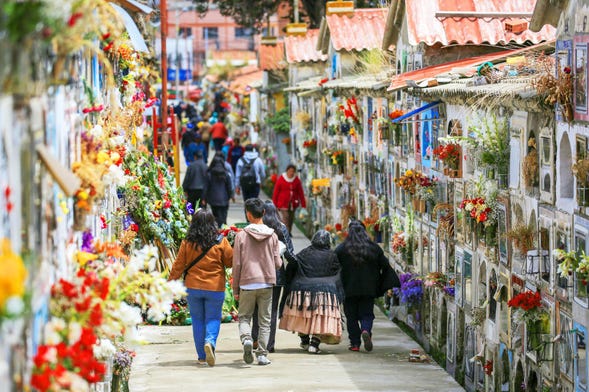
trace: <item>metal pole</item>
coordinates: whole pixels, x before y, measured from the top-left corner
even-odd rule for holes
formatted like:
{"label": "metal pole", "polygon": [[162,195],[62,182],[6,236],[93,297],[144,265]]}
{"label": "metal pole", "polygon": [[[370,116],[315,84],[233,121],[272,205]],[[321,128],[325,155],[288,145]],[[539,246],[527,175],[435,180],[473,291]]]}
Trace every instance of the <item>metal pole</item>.
{"label": "metal pole", "polygon": [[298,23],[299,21],[299,0],[294,0],[294,23]]}
{"label": "metal pole", "polygon": [[[161,56],[162,78],[162,89],[161,112],[162,116],[161,121],[162,126],[161,133],[164,134],[167,130],[167,120],[168,116],[167,109],[168,104],[167,79],[167,69],[168,71],[167,62],[167,30],[168,26],[167,13],[167,0],[161,0],[160,4],[161,24]],[[157,141],[154,139],[154,145],[157,146]],[[154,155],[158,156],[157,151],[154,151]],[[158,136],[154,132],[154,137]]]}
{"label": "metal pole", "polygon": [[176,9],[176,39],[175,48],[176,62],[175,85],[175,90],[176,99],[178,100],[180,99],[179,88],[180,69],[179,48],[179,30],[180,14],[181,14],[179,9]]}

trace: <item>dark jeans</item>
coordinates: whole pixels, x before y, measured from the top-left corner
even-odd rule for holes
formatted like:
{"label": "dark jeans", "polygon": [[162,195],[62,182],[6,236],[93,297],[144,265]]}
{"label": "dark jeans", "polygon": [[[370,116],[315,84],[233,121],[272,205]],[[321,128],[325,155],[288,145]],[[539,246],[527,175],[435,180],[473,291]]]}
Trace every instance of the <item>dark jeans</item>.
{"label": "dark jeans", "polygon": [[202,198],[203,189],[188,189],[187,191],[186,189],[187,197],[187,201],[191,203],[192,207],[196,210],[197,206],[196,207],[196,202],[201,200]]}
{"label": "dark jeans", "polygon": [[[275,347],[275,339],[277,323],[278,313],[278,309],[282,288],[281,286],[274,286],[273,289],[272,299],[271,314],[271,318],[270,333],[267,348],[270,351],[274,351]],[[258,328],[257,305],[255,312],[254,310],[252,325],[252,337],[254,341],[258,341]]]}
{"label": "dark jeans", "polygon": [[213,206],[211,205],[212,214],[213,214],[218,225],[220,227],[226,224],[228,211],[229,206]]}
{"label": "dark jeans", "polygon": [[224,138],[212,138],[215,150],[216,151],[221,151],[224,143],[226,139]]}
{"label": "dark jeans", "polygon": [[372,334],[373,321],[375,317],[373,312],[374,300],[372,297],[346,297],[344,303],[344,310],[350,343],[352,346],[360,346],[361,338],[361,332],[365,330]]}
{"label": "dark jeans", "polygon": [[249,199],[252,198],[258,198],[260,193],[260,184],[256,184],[256,185],[251,188],[252,189],[247,189],[243,188],[241,189],[244,201]]}

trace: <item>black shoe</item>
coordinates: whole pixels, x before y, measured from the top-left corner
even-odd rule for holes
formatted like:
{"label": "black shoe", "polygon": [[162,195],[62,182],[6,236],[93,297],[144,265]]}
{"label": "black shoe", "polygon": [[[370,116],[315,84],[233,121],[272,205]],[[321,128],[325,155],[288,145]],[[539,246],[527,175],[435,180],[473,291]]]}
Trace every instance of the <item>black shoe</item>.
{"label": "black shoe", "polygon": [[368,331],[364,330],[361,335],[364,344],[364,348],[369,352],[373,350],[373,345],[370,334]]}

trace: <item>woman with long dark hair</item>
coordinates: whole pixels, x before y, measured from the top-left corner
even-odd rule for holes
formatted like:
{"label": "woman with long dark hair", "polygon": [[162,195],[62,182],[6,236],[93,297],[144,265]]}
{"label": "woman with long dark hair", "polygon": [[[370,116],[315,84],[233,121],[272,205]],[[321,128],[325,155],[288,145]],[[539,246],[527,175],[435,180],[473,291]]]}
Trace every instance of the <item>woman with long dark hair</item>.
{"label": "woman with long dark hair", "polygon": [[193,216],[187,235],[181,245],[169,276],[169,280],[181,279],[185,274],[184,283],[187,289],[188,295],[187,300],[192,321],[193,338],[198,356],[198,363],[206,363],[210,366],[214,366],[216,344],[220,328],[225,291],[225,268],[232,268],[233,250],[227,239],[218,234],[218,227],[214,216],[206,210],[200,209]]}
{"label": "woman with long dark hair", "polygon": [[210,206],[217,223],[220,227],[226,223],[229,204],[229,200],[234,197],[234,188],[231,169],[222,156],[215,155],[207,171],[207,179],[203,193],[203,197]]}
{"label": "woman with long dark hair", "polygon": [[[266,200],[264,206],[264,213],[263,220],[264,224],[274,230],[278,238],[286,247],[282,266],[277,272],[277,277],[276,284],[273,288],[273,292],[271,314],[271,328],[267,348],[270,353],[275,352],[275,339],[279,305],[281,304],[280,300],[285,282],[285,266],[284,259],[294,257],[294,249],[290,235],[286,226],[281,220],[277,209],[271,200]],[[257,341],[258,322],[257,315],[257,311],[254,311],[253,319],[252,338]]]}
{"label": "woman with long dark hair", "polygon": [[354,220],[349,223],[347,238],[335,250],[342,268],[341,276],[345,294],[344,309],[350,345],[349,350],[358,352],[362,340],[366,351],[372,351],[373,347],[372,338],[372,329],[374,317],[374,298],[381,296],[384,292],[383,287],[391,288],[399,285],[397,277],[395,281],[396,274],[390,265],[388,259],[379,245],[370,239],[363,224],[359,221]]}

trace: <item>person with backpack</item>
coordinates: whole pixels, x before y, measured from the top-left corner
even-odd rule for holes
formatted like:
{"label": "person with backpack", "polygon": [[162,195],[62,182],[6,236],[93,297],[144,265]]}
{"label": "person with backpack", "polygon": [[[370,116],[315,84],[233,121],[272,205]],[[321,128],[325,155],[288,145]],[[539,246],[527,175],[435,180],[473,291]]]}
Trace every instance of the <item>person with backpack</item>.
{"label": "person with backpack", "polygon": [[229,200],[234,197],[234,187],[230,170],[222,156],[215,155],[207,171],[207,179],[203,193],[203,198],[210,207],[217,223],[220,227],[226,224],[229,205]]}
{"label": "person with backpack", "polygon": [[283,223],[287,226],[289,233],[291,233],[294,220],[294,215],[297,208],[301,207],[306,209],[306,202],[301,180],[298,178],[296,171],[296,166],[293,164],[289,164],[286,169],[286,170],[277,180],[273,192],[272,199],[279,212],[280,212]]}
{"label": "person with backpack", "polygon": [[239,159],[236,166],[235,175],[235,189],[237,194],[243,193],[243,201],[251,198],[255,198],[259,197],[262,182],[266,175],[264,165],[258,154],[254,149],[253,145],[249,144],[245,147],[244,156]]}

